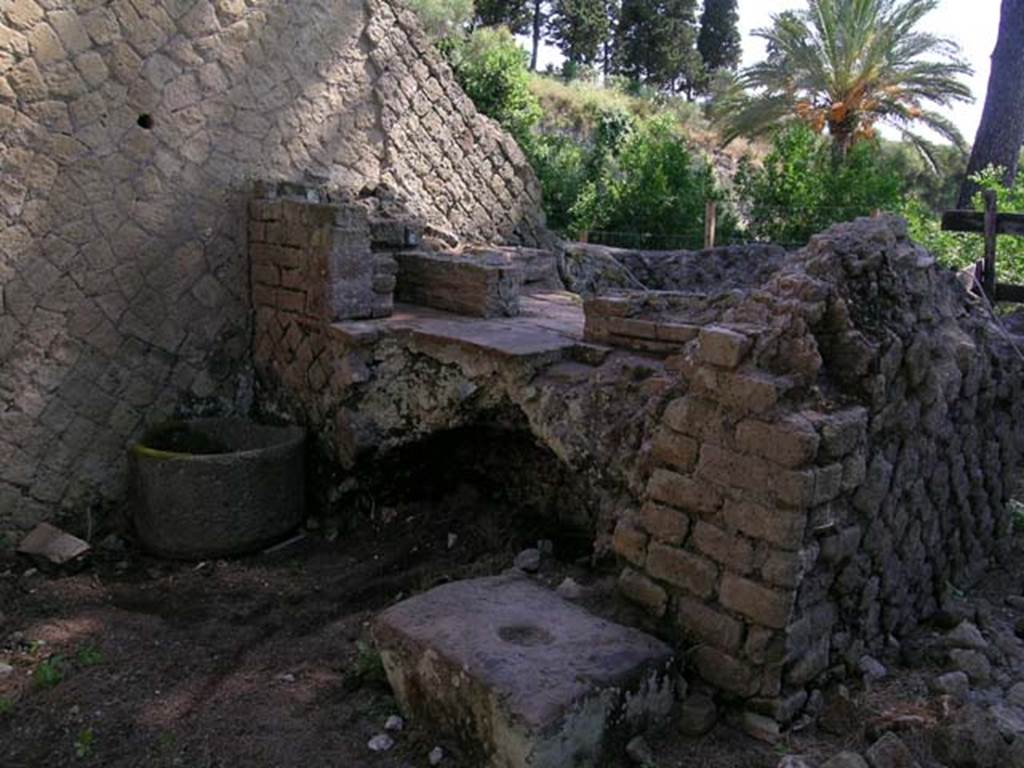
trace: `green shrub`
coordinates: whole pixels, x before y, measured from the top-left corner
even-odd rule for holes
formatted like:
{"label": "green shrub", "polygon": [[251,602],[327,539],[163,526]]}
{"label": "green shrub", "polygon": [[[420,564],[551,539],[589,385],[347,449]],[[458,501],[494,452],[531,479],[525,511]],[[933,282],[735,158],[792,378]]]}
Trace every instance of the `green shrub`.
{"label": "green shrub", "polygon": [[408,5],[418,18],[421,26],[428,36],[436,43],[461,35],[475,15],[473,0],[408,0]]}
{"label": "green shrub", "polygon": [[[677,131],[677,123],[669,116],[660,116],[625,126],[613,120],[606,121],[598,134],[590,164],[591,172],[570,212],[572,229],[594,233],[592,240],[613,245],[666,249],[702,247],[705,203],[718,195],[709,163],[690,151]],[[731,227],[727,215],[720,218],[720,232],[726,236]]]}
{"label": "green shrub", "polygon": [[[943,231],[941,227],[941,216],[916,197],[907,197],[899,211],[907,220],[911,238],[925,247],[944,264],[952,268],[963,269],[982,259],[984,254],[983,239],[981,235]],[[989,167],[973,177],[984,190],[996,190],[999,210],[1009,212],[1024,212],[1024,175],[1018,176],[1016,183],[1008,188],[1001,183],[1002,169]],[[999,236],[997,244],[997,274],[1000,282],[1024,284],[1024,238],[1009,236]],[[973,201],[975,209],[983,209],[983,201],[980,192]]]}
{"label": "green shrub", "polygon": [[457,80],[479,111],[497,121],[522,144],[526,141],[532,128],[541,118],[539,102],[530,89],[530,74],[528,68],[528,55],[518,44],[508,28],[483,28],[478,29],[464,39],[455,39],[443,48]]}
{"label": "green shrub", "polygon": [[49,659],[40,663],[33,672],[33,681],[39,688],[52,688],[59,684],[64,678],[64,671],[65,661],[62,656],[56,655]]}
{"label": "green shrub", "polygon": [[802,245],[814,234],[835,223],[870,214],[878,210],[897,210],[901,202],[901,179],[886,168],[878,143],[864,141],[855,145],[844,159],[836,161],[826,140],[804,125],[795,125],[776,134],[770,152],[760,167],[756,167],[748,160],[743,161],[735,180],[741,206],[748,209],[748,234],[755,239],[790,245]]}

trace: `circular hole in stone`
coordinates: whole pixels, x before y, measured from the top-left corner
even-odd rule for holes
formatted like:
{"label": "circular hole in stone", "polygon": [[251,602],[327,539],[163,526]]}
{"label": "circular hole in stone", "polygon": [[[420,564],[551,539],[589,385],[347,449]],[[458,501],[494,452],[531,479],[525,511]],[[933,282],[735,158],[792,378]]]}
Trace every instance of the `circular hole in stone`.
{"label": "circular hole in stone", "polygon": [[153,126],[154,122],[152,116],[144,113],[145,114],[140,114],[137,120],[137,125],[142,128],[146,130],[150,130]]}
{"label": "circular hole in stone", "polygon": [[498,634],[501,639],[511,644],[526,647],[531,647],[552,644],[555,638],[546,631],[538,627],[529,625],[513,625],[503,627],[498,630]]}

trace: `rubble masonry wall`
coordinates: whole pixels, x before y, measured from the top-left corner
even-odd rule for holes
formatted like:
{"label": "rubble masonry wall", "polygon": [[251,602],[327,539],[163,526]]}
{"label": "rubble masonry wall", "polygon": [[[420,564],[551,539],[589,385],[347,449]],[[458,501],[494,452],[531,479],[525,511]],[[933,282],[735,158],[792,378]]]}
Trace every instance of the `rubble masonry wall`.
{"label": "rubble masonry wall", "polygon": [[358,193],[385,189],[422,220],[470,239],[535,244],[544,237],[537,182],[515,143],[473,108],[408,13],[383,0],[10,0],[0,10],[0,457],[0,532],[23,531],[43,519],[116,507],[123,495],[125,446],[144,424],[176,415],[245,412],[251,400],[249,275],[246,257],[246,208],[251,179],[298,182]]}

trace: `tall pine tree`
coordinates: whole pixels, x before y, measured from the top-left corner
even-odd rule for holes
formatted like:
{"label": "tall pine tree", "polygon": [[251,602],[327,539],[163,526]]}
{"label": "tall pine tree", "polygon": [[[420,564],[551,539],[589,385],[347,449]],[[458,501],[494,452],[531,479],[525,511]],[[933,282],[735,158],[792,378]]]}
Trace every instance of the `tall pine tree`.
{"label": "tall pine tree", "polygon": [[692,94],[702,78],[702,62],[696,49],[697,27],[696,0],[623,0],[616,37],[615,52],[615,68],[617,72],[638,82],[665,90]]}
{"label": "tall pine tree", "polygon": [[710,74],[719,69],[735,70],[740,63],[741,55],[741,38],[738,26],[739,18],[737,7],[737,0],[705,0],[700,20],[700,29],[697,41],[697,48],[703,61],[705,70]]}
{"label": "tall pine tree", "polygon": [[475,11],[475,26],[507,26],[513,33],[520,34],[529,31],[532,20],[532,11],[533,3],[529,0],[478,0],[474,3]]}
{"label": "tall pine tree", "polygon": [[566,59],[572,64],[593,65],[601,61],[604,52],[603,48],[611,32],[611,20],[607,0],[554,0],[550,23],[551,40],[556,44]]}

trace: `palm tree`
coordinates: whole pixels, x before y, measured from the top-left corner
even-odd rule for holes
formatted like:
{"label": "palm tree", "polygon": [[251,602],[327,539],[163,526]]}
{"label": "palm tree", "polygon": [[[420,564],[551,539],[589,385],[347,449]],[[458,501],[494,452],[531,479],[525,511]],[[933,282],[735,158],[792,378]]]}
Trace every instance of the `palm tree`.
{"label": "palm tree", "polygon": [[915,30],[920,20],[938,5],[938,0],[808,0],[808,9],[774,14],[772,27],[753,31],[767,41],[768,59],[741,72],[731,98],[727,98],[719,112],[726,143],[740,135],[760,135],[790,120],[801,120],[820,132],[827,128],[837,158],[842,158],[857,140],[874,136],[877,122],[891,124],[931,162],[928,143],[911,129],[921,124],[964,148],[963,138],[949,119],[934,111],[934,107],[951,107],[954,103],[974,100],[970,88],[958,78],[972,73],[971,67],[959,57],[959,48],[953,41]]}

